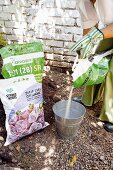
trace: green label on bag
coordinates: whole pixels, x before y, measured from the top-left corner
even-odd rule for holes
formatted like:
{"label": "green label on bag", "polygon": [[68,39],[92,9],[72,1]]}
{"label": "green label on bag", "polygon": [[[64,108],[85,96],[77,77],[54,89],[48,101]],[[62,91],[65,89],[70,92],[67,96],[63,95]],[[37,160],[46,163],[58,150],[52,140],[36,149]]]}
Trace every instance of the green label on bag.
{"label": "green label on bag", "polygon": [[9,45],[1,49],[0,52],[1,55],[3,60],[2,74],[4,78],[9,78],[26,75],[30,74],[34,74],[37,78],[38,82],[40,82],[42,81],[42,77],[44,64],[44,55],[42,45],[40,42],[36,43],[18,44]]}
{"label": "green label on bag", "polygon": [[[41,74],[43,72],[44,58],[38,58],[36,59],[31,59],[31,62],[27,63],[26,62],[22,64],[14,65],[10,62],[11,63],[4,64],[3,68],[2,69],[2,74],[3,74],[5,78],[9,78],[19,76],[31,74]],[[30,55],[33,56],[33,54]]]}

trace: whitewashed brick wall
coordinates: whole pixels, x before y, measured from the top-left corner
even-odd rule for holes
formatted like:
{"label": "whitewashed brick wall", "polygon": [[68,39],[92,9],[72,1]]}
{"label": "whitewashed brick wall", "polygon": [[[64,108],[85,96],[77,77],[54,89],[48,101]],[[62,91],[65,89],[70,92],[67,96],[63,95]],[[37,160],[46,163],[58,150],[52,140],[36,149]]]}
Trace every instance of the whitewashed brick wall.
{"label": "whitewashed brick wall", "polygon": [[82,30],[81,26],[79,13],[76,8],[76,0],[0,0],[0,32],[5,32],[6,34],[6,38],[8,41],[8,43],[19,43],[36,41],[39,39],[43,40],[44,45],[44,49],[46,62],[44,63],[51,65],[63,67],[70,67],[70,66],[73,61],[75,57],[76,56],[69,55],[68,52],[71,43],[76,41],[80,38],[82,34]]}

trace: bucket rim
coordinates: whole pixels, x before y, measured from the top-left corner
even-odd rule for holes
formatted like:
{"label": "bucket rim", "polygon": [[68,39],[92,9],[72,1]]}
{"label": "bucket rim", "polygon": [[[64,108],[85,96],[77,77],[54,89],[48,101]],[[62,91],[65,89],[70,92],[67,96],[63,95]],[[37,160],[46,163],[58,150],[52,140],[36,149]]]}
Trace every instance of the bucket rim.
{"label": "bucket rim", "polygon": [[64,118],[64,117],[59,115],[55,113],[54,109],[55,105],[61,102],[69,101],[67,100],[61,100],[55,103],[54,104],[52,107],[52,109],[55,115],[60,117],[61,118],[68,120],[73,120],[73,119],[77,120],[78,119],[83,118],[86,113],[86,109],[85,106],[84,106],[80,103],[76,101],[71,100],[71,101],[76,103],[83,107],[84,108],[84,112],[83,115],[76,118],[66,118],[68,117]]}

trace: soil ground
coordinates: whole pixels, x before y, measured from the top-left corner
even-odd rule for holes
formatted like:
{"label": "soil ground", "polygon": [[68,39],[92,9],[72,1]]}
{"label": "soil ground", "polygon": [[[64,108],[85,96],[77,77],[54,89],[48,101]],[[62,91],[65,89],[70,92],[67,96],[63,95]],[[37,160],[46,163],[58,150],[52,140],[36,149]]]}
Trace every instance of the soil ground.
{"label": "soil ground", "polygon": [[[98,103],[91,107],[86,107],[87,111],[81,125],[77,135],[74,140],[63,140],[57,135],[53,112],[52,109],[53,104],[59,100],[68,99],[72,83],[71,77],[68,71],[66,72],[56,69],[50,71],[46,71],[43,82],[44,105],[45,115],[45,119],[50,125],[44,129],[29,136],[27,136],[20,140],[6,147],[4,145],[5,140],[6,136],[5,123],[5,116],[4,111],[1,104],[0,111],[0,170],[13,170],[8,167],[17,167],[18,169],[31,170],[113,170],[113,134],[105,131],[102,126],[102,122],[99,121],[98,117],[101,107],[102,103]],[[73,97],[76,96],[80,96],[83,92],[83,88],[78,89],[74,89],[73,93]]]}

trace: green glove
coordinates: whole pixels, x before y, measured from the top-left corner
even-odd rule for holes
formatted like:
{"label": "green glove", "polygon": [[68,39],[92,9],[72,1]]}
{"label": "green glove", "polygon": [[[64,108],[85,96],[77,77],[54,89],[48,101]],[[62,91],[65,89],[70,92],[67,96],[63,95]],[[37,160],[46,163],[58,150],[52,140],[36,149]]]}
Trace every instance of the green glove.
{"label": "green glove", "polygon": [[79,51],[80,57],[81,58],[86,58],[93,54],[95,54],[95,52],[100,42],[104,37],[103,33],[98,29],[95,27],[94,27],[84,36],[83,37],[83,38],[76,42],[70,49],[71,52],[76,52],[78,53]]}

